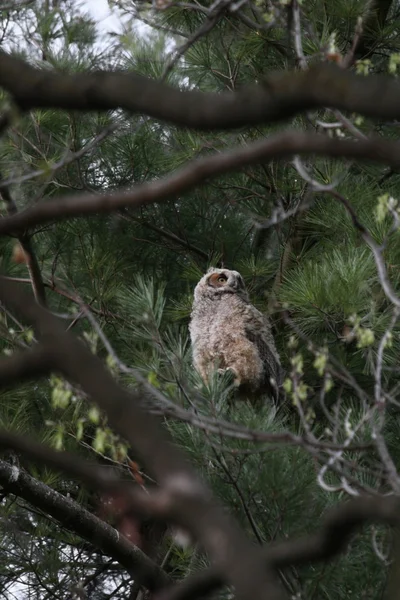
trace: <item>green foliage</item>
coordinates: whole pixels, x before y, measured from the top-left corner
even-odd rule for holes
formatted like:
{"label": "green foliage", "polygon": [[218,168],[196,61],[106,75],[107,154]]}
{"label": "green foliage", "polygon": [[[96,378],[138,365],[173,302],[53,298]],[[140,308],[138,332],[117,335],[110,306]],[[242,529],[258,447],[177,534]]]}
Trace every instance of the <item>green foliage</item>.
{"label": "green foliage", "polygon": [[371,310],[371,284],[377,279],[373,259],[369,250],[363,247],[356,248],[352,247],[342,249],[334,249],[319,256],[315,256],[307,260],[303,258],[302,265],[291,271],[281,289],[280,300],[296,310],[296,320],[306,334],[323,334],[326,329],[327,321],[334,328],[340,327],[353,313],[366,314]]}
{"label": "green foliage", "polygon": [[[333,454],[281,441],[268,445],[264,435],[304,435],[307,426],[318,441],[336,444],[375,444],[374,421],[364,418],[375,394],[374,380],[379,344],[388,327],[393,327],[382,358],[382,382],[394,400],[387,411],[383,434],[395,466],[399,468],[398,361],[400,350],[400,328],[379,282],[373,256],[342,203],[327,193],[313,193],[290,162],[274,160],[204,182],[191,191],[139,209],[123,209],[111,215],[53,223],[34,231],[31,239],[46,288],[48,305],[103,361],[112,374],[129,388],[139,389],[145,403],[163,413],[163,424],[255,543],[267,543],[312,533],[329,507],[348,497],[334,469],[318,484],[320,469]],[[16,114],[0,145],[1,171],[20,210],[40,201],[55,202],[64,195],[107,192],[160,180],[191,161],[255,141],[282,130],[281,124],[223,132],[196,132],[118,110],[80,114],[53,109],[39,109],[25,115]],[[40,1],[19,8],[10,32],[6,12],[0,13],[4,46],[45,68],[78,73],[102,69],[131,69],[150,78],[161,79],[175,48],[189,40],[206,21],[203,12],[183,5],[155,11],[148,4],[135,6],[128,0],[109,0],[110,7],[125,18],[120,32],[101,41],[92,19],[72,0]],[[275,408],[267,398],[257,407],[234,398],[231,374],[214,374],[206,385],[192,367],[188,328],[194,286],[209,266],[223,265],[241,271],[255,306],[272,314],[273,329],[286,374],[287,400]],[[63,598],[77,582],[90,581],[88,598],[128,597],[129,585],[117,564],[106,564],[106,558],[33,507],[8,495],[0,505],[0,591],[23,581],[32,598]],[[269,72],[297,67],[287,2],[257,3],[223,14],[213,29],[189,46],[166,79],[177,88],[226,93],[263,80]],[[0,426],[87,458],[115,466],[130,478],[129,459],[138,460],[110,428],[105,416],[75,388],[58,376],[1,391]],[[393,288],[400,292],[400,258],[399,231],[391,231],[400,193],[400,176],[380,166],[312,158],[304,165],[311,178],[325,186],[334,183],[378,245],[384,244],[383,256]],[[354,539],[346,553],[331,563],[284,570],[280,577],[290,597],[338,599],[380,597],[385,586],[386,567],[373,550],[369,528]],[[326,52],[346,54],[352,47],[357,20],[366,8],[362,0],[301,1],[302,48],[310,64],[325,58]],[[375,28],[376,47],[353,67],[358,71],[398,74],[399,14],[394,9],[385,25]],[[386,472],[375,447],[366,451],[347,448],[342,454],[348,472],[363,489],[384,493],[392,491],[381,481]],[[98,494],[50,470],[23,460],[31,475],[78,501],[96,515],[101,512]],[[208,560],[199,547],[181,547],[169,531],[165,566],[176,580],[204,567]],[[36,344],[33,332],[5,313],[0,322],[0,349],[5,355]],[[28,279],[26,264],[14,261],[15,238],[0,238],[1,267],[9,276]],[[397,139],[397,126],[347,115],[365,136],[373,133]],[[290,127],[302,132],[313,122],[331,123],[338,118],[327,109],[294,118]],[[289,211],[312,198],[311,208],[270,228],[262,228],[278,208]],[[158,405],[136,378],[137,372],[166,399]],[[172,417],[165,404],[187,410],[186,422]],[[328,135],[351,137],[353,132],[337,125]],[[216,429],[198,426],[197,418],[219,423]],[[87,304],[98,325],[87,319],[82,306]],[[143,33],[140,18],[155,24]],[[10,103],[3,93],[0,98],[2,110]],[[298,333],[284,320],[286,311]],[[110,354],[99,327],[112,347]],[[218,597],[231,598],[225,590]]]}

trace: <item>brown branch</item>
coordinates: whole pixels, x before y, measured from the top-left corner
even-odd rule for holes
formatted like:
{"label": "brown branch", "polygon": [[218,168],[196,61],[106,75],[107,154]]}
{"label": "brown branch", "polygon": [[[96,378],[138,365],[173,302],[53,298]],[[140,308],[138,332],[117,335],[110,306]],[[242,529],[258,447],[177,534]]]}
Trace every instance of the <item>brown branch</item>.
{"label": "brown branch", "polygon": [[82,507],[76,502],[64,496],[43,483],[32,477],[19,467],[0,460],[0,484],[6,491],[24,499],[59,521],[65,527],[100,549],[106,554],[123,565],[134,578],[139,580],[149,589],[156,590],[166,585],[169,581],[167,575],[137,547],[120,534],[112,527]]}
{"label": "brown branch", "polygon": [[291,156],[295,154],[312,155],[326,155],[337,158],[346,157],[373,161],[400,167],[400,143],[380,139],[360,140],[344,140],[332,139],[322,135],[293,132],[288,131],[248,145],[242,148],[195,160],[166,178],[138,185],[132,189],[103,194],[83,194],[64,197],[48,202],[42,202],[15,215],[0,220],[0,234],[15,233],[51,221],[102,213],[109,213],[125,207],[132,208],[163,201],[178,196],[196,186],[204,183],[206,179],[237,170],[251,164]]}
{"label": "brown branch", "polygon": [[[328,513],[319,531],[314,534],[294,540],[273,543],[263,549],[265,561],[273,565],[276,570],[291,566],[300,566],[313,562],[321,562],[326,561],[345,551],[352,536],[363,526],[370,522],[379,522],[394,526],[398,526],[400,502],[397,497],[385,497],[373,498],[363,497],[337,506]],[[202,572],[193,574],[181,583],[168,590],[160,592],[157,596],[157,600],[194,600],[212,592],[224,583],[215,568],[211,567]]]}
{"label": "brown branch", "polygon": [[15,352],[10,356],[0,361],[0,382],[1,386],[6,386],[16,381],[21,382],[25,380],[46,375],[53,368],[52,350],[45,346],[36,346],[32,349]]}
{"label": "brown branch", "polygon": [[[75,296],[56,286],[54,280],[50,282],[44,282],[44,287],[61,296],[67,299],[71,302],[77,305],[82,306],[82,304],[86,305],[82,300]],[[96,309],[96,308],[89,304],[88,306],[93,313],[99,316],[106,317],[111,317],[117,319],[123,319],[122,316],[107,310]],[[27,278],[11,277],[4,276],[4,279],[20,283],[31,284],[31,280]],[[71,319],[75,318],[71,313]]]}
{"label": "brown branch", "polygon": [[137,393],[129,393],[120,387],[103,365],[100,359],[94,355],[77,339],[48,311],[34,302],[21,291],[21,285],[0,278],[0,300],[10,309],[16,311],[34,326],[38,339],[51,351],[54,370],[80,386],[106,413],[110,424],[136,451],[160,486],[164,503],[173,520],[189,531],[208,553],[224,580],[235,587],[238,599],[244,600],[250,597],[257,600],[268,597],[272,600],[282,598],[282,593],[271,570],[267,568],[260,549],[254,546],[227,512],[213,500],[211,494],[184,457],[172,444],[155,419],[141,409],[141,400]]}
{"label": "brown branch", "polygon": [[20,59],[0,52],[0,86],[8,91],[22,110],[37,108],[55,107],[70,110],[107,110],[121,108],[175,124],[205,130],[214,129],[221,130],[282,120],[308,110],[327,106],[356,113],[370,117],[396,119],[400,118],[400,84],[388,76],[357,76],[332,64],[317,65],[303,72],[279,72],[271,75],[261,84],[244,88],[236,92],[227,92],[219,94],[194,91],[181,91],[161,82],[155,81],[134,73],[108,72],[99,72],[68,75],[35,68]]}
{"label": "brown branch", "polygon": [[174,521],[174,511],[170,509],[170,504],[162,491],[156,490],[151,493],[145,492],[135,484],[131,478],[124,480],[116,468],[104,467],[96,463],[84,460],[80,457],[65,451],[57,451],[28,437],[19,435],[16,433],[0,430],[0,450],[10,450],[18,452],[30,462],[39,463],[65,474],[84,483],[97,491],[117,493],[121,498],[126,513],[132,513],[144,519],[160,520],[164,522],[168,520]]}
{"label": "brown branch", "polygon": [[344,69],[350,68],[353,64],[355,59],[355,55],[363,33],[363,20],[361,16],[357,20],[355,29],[352,43],[350,48],[342,59],[340,65]]}
{"label": "brown branch", "polygon": [[[337,507],[328,513],[325,523],[319,532],[313,535],[290,541],[280,542],[264,548],[265,566],[269,563],[278,569],[292,565],[302,565],[312,561],[328,560],[345,549],[351,536],[368,520],[379,520],[392,525],[397,524],[399,501],[395,498],[380,498],[359,499]],[[159,519],[167,516],[171,506],[163,493],[142,494],[129,483],[120,479],[116,471],[79,460],[73,455],[63,452],[57,452],[26,438],[2,430],[0,434],[0,447],[17,450],[29,458],[41,462],[82,480],[101,490],[120,490],[125,492],[135,514]],[[222,585],[224,581],[216,569],[212,568],[204,572],[196,574],[175,588],[165,593],[165,598],[173,599],[196,598]]]}
{"label": "brown branch", "polygon": [[[294,564],[298,566],[310,562],[327,560],[344,551],[351,537],[357,529],[370,520],[381,521],[395,526],[398,521],[399,500],[395,498],[362,498],[336,507],[329,512],[321,529],[315,534],[298,539],[275,543],[264,548],[265,564],[271,563],[277,570]],[[142,494],[128,481],[121,480],[117,472],[109,468],[105,469],[98,465],[80,460],[74,455],[56,451],[25,437],[5,431],[0,431],[0,448],[17,450],[31,460],[38,461],[79,479],[99,490],[124,492],[131,503],[131,508],[135,513],[146,517],[161,518],[166,515],[169,505],[165,501],[162,494]],[[197,573],[176,587],[162,594],[162,598],[174,599],[197,598],[223,585],[224,581],[213,567],[201,573]],[[158,580],[165,585],[167,578],[161,573],[153,583],[155,590],[159,585]],[[90,539],[79,530],[72,529],[82,536],[98,546],[98,539]],[[86,511],[73,502],[72,507],[85,517]],[[57,499],[60,495],[50,490],[50,496]],[[48,487],[36,482],[36,488],[43,489]],[[114,553],[107,550],[108,554],[121,562]],[[140,562],[142,554],[138,550],[135,555]],[[54,515],[54,509],[46,511],[61,520],[59,515]],[[0,461],[0,482],[3,462]],[[17,493],[32,502],[32,498]],[[43,503],[33,502],[37,506],[43,507]],[[122,552],[126,551],[127,546],[123,544]],[[104,531],[104,525],[101,521],[101,531]],[[113,529],[111,539],[116,538]],[[16,468],[8,466],[8,471]],[[70,509],[68,504],[64,510]],[[99,520],[95,518],[94,525]],[[139,577],[136,571],[135,576]]]}
{"label": "brown branch", "polygon": [[292,541],[273,544],[266,549],[266,556],[276,568],[282,568],[289,565],[303,565],[313,561],[321,562],[331,558],[346,550],[349,541],[356,531],[364,525],[373,521],[395,526],[399,523],[399,510],[400,506],[399,499],[395,497],[379,497],[373,498],[365,497],[353,500],[338,506],[329,511],[321,528],[317,533]]}

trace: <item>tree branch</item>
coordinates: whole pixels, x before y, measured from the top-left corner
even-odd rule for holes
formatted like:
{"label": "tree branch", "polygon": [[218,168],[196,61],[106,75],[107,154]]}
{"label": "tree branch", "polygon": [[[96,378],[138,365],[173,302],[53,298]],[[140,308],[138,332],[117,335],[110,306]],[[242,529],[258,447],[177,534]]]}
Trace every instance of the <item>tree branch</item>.
{"label": "tree branch", "polygon": [[326,106],[357,113],[370,117],[394,119],[400,119],[400,84],[388,76],[357,76],[331,64],[316,65],[303,72],[280,72],[272,74],[261,84],[244,88],[236,92],[227,92],[219,94],[194,91],[181,91],[164,83],[155,81],[134,73],[108,72],[97,72],[68,75],[35,68],[19,58],[0,52],[0,86],[8,91],[22,110],[51,107],[84,111],[122,108],[134,113],[139,113],[178,125],[205,130],[217,130],[230,129],[287,119],[301,112]]}
{"label": "tree branch", "polygon": [[155,590],[165,586],[169,581],[167,575],[137,547],[130,542],[115,529],[82,507],[71,499],[64,496],[43,483],[33,478],[20,468],[0,459],[0,484],[6,491],[24,499],[59,521],[65,527],[91,543],[125,567],[135,580],[140,580],[148,589]]}
{"label": "tree branch", "polygon": [[[398,523],[399,500],[395,498],[362,498],[340,505],[329,511],[319,531],[309,536],[268,545],[263,550],[266,566],[269,562],[276,570],[293,565],[299,566],[315,561],[321,562],[327,560],[344,551],[350,539],[358,529],[369,521],[376,521],[394,525]],[[4,431],[0,431],[0,447],[6,449],[14,449],[26,456],[79,479],[101,490],[126,492],[127,502],[132,501],[133,513],[162,519],[164,507],[168,509],[161,494],[142,495],[132,486],[131,482],[122,480],[116,471],[83,461],[66,452],[58,452],[24,437]],[[67,514],[69,519],[74,517],[68,511],[78,511],[80,516],[77,522],[82,523],[82,515],[87,526],[95,528],[99,525],[102,532],[106,531],[106,542],[110,537],[112,545],[115,540],[115,530],[90,514],[74,502],[69,500],[9,465],[0,460],[0,483],[4,469],[7,474],[7,482],[11,477],[11,473],[22,473],[18,478],[19,484],[25,476],[24,492],[6,487],[15,493],[43,509],[43,503],[37,500],[43,490],[52,498],[50,505],[45,507],[46,512],[64,522]],[[210,592],[225,582],[214,567],[203,572],[195,574],[179,585],[161,594],[161,598],[175,599],[196,598]],[[120,561],[118,552],[127,553],[127,560],[131,560],[130,544],[123,544],[116,554],[98,543],[98,538],[89,537],[87,532],[83,535],[81,527],[72,529],[68,521],[67,527],[97,546],[128,568],[127,564]],[[161,573],[154,580],[152,589],[156,589],[168,581],[165,575]],[[140,550],[135,550],[135,559],[142,560]],[[28,493],[33,487],[36,492],[36,499]],[[55,515],[55,507],[62,512]],[[138,572],[134,572],[135,578],[139,577]],[[87,513],[91,517],[87,521]]]}
{"label": "tree branch", "polygon": [[[363,526],[369,522],[379,522],[394,526],[398,525],[400,504],[397,497],[388,497],[370,498],[366,497],[354,500],[338,506],[329,511],[319,531],[314,534],[294,540],[274,543],[264,548],[265,561],[271,563],[276,570],[291,566],[300,566],[313,562],[322,562],[332,558],[345,550],[352,536]],[[157,600],[194,600],[212,592],[224,583],[215,569],[211,567],[202,572],[194,574],[179,584],[158,594]]]}
{"label": "tree branch", "polygon": [[51,350],[46,346],[40,345],[28,350],[15,352],[9,357],[0,360],[0,385],[4,387],[17,381],[21,383],[23,381],[34,377],[38,378],[49,373],[54,364]]}
{"label": "tree branch", "polygon": [[110,213],[125,207],[133,208],[167,200],[172,197],[176,197],[209,179],[244,167],[248,165],[299,154],[308,155],[326,155],[336,158],[342,157],[369,160],[400,167],[400,143],[382,139],[358,140],[344,140],[332,139],[323,135],[294,132],[289,131],[248,145],[242,148],[195,160],[163,179],[138,185],[130,189],[104,194],[83,194],[71,196],[64,196],[50,202],[42,202],[13,216],[0,219],[0,234],[17,233],[31,227],[51,221],[102,213]]}

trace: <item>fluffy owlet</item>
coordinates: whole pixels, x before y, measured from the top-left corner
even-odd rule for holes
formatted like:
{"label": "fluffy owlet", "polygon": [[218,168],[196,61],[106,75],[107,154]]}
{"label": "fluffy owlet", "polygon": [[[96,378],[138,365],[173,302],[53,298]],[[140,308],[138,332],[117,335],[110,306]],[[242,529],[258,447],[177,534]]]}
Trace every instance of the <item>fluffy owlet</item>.
{"label": "fluffy owlet", "polygon": [[253,393],[269,393],[276,399],[278,395],[278,388],[281,382],[281,371],[280,360],[276,349],[269,322],[266,317],[251,304],[242,277],[237,271],[211,268],[201,279],[195,288],[191,319],[189,327],[192,345],[194,366],[205,382],[214,368],[233,371],[236,386],[241,390]]}

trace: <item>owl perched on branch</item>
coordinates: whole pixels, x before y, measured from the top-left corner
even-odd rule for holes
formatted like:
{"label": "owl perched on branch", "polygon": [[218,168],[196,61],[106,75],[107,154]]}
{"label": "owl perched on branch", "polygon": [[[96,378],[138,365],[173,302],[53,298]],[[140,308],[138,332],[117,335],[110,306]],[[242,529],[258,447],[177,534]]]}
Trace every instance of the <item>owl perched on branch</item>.
{"label": "owl perched on branch", "polygon": [[259,394],[268,393],[276,399],[278,395],[278,388],[281,383],[281,366],[268,319],[250,303],[249,297],[242,277],[237,271],[211,268],[201,279],[195,288],[191,319],[189,327],[192,345],[194,366],[206,383],[212,371],[217,368],[221,371],[229,370],[233,372],[235,385],[242,391]]}

